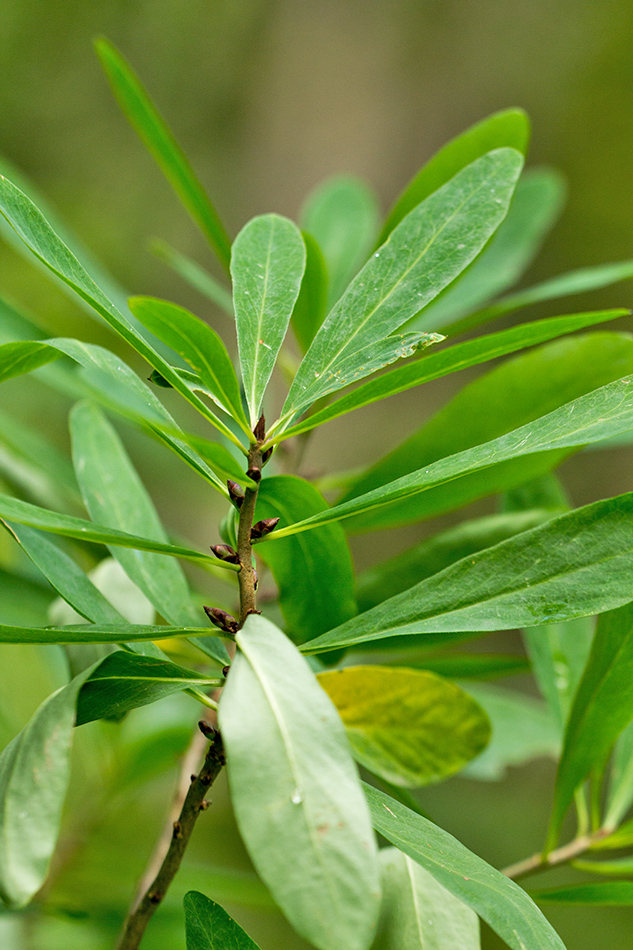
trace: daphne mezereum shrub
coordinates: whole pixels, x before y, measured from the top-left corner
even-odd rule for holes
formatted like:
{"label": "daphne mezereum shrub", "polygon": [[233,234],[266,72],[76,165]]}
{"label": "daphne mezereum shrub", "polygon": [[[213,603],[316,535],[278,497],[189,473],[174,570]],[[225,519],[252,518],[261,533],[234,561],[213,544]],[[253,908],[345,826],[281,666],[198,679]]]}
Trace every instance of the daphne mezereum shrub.
{"label": "daphne mezereum shrub", "polygon": [[[530,130],[522,110],[495,113],[443,147],[409,184],[381,226],[371,189],[351,176],[327,180],[307,199],[299,226],[276,213],[254,217],[232,242],[185,156],[127,64],[110,44],[100,40],[98,54],[121,105],[227,272],[226,285],[165,244],[157,253],[235,321],[238,360],[210,324],[173,302],[128,295],[8,178],[0,178],[2,235],[36,258],[148,364],[141,376],[105,347],[48,335],[9,303],[0,303],[0,379],[37,371],[38,385],[74,403],[70,415],[72,464],[37,431],[0,412],[0,516],[6,529],[0,585],[0,638],[36,669],[42,655],[62,670],[65,684],[48,696],[0,756],[0,927],[11,925],[15,949],[34,948],[65,913],[95,924],[82,948],[113,946],[103,935],[122,926],[121,887],[132,904],[115,947],[257,950],[257,945],[215,900],[191,888],[184,898],[186,934],[160,931],[173,891],[168,893],[211,784],[226,767],[233,815],[255,871],[239,891],[216,852],[190,885],[245,906],[275,903],[299,936],[319,950],[478,950],[480,917],[514,950],[564,948],[538,903],[633,903],[633,819],[625,820],[633,799],[633,493],[572,509],[554,469],[574,451],[630,443],[633,430],[633,336],[601,326],[628,311],[612,310],[550,317],[455,341],[459,334],[537,302],[596,288],[633,276],[633,261],[581,270],[511,293],[560,211],[562,182],[547,168],[521,173]],[[133,793],[173,763],[176,693],[190,723],[173,815],[139,885],[105,862],[97,901],[63,891],[68,829],[80,866],[85,804],[73,799],[70,769],[74,729],[104,719],[98,743],[110,766],[96,777],[103,800]],[[545,752],[559,758],[550,824],[542,852],[498,871],[430,820],[413,791],[464,770],[475,778],[494,780],[506,767]],[[363,470],[301,478],[301,456],[313,430],[353,411],[466,368],[482,365],[484,371],[384,457],[375,432],[375,461]],[[148,433],[222,496],[227,513],[205,552],[165,529],[110,420]],[[356,576],[347,536],[421,522],[488,496],[499,496],[498,513],[465,520]],[[514,880],[574,861],[586,881],[527,892]],[[491,631],[521,631],[526,654],[471,651],[464,644]],[[542,701],[488,680],[531,670]],[[202,416],[204,436],[171,414],[179,395]],[[282,406],[267,388],[274,372],[287,391]],[[577,831],[561,845],[561,828],[572,807]],[[168,709],[140,728],[141,706]],[[619,857],[600,862],[597,850],[619,849]],[[214,601],[199,578],[213,580]],[[180,561],[199,567],[187,577]]]}

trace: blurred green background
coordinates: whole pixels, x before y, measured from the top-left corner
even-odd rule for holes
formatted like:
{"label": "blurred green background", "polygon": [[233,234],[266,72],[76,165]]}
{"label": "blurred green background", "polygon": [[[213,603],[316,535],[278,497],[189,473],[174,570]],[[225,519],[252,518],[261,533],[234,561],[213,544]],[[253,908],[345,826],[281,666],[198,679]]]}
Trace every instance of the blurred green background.
{"label": "blurred green background", "polygon": [[[525,284],[575,267],[630,258],[633,241],[633,77],[630,54],[633,43],[633,7],[625,0],[480,0],[188,0],[58,0],[0,0],[0,151],[27,174],[129,292],[164,296],[194,309],[222,332],[231,330],[225,318],[166,269],[147,249],[149,239],[159,236],[217,273],[209,251],[116,106],[91,47],[94,36],[105,33],[129,58],[171,124],[233,235],[254,214],[274,210],[295,218],[306,193],[325,176],[345,170],[371,181],[385,210],[418,167],[448,139],[490,112],[515,104],[527,109],[534,125],[529,164],[551,164],[563,172],[569,184],[569,205]],[[521,858],[541,846],[554,773],[548,762],[513,770],[499,786],[457,779],[424,793],[423,800],[434,816],[478,853],[497,865]],[[463,375],[416,394],[408,394],[317,431],[306,462],[308,470],[342,469],[367,462],[396,444],[464,382]],[[123,434],[167,524],[202,544],[215,540],[219,508],[198,482],[152,443]],[[4,244],[0,248],[0,293],[28,307],[50,331],[108,344],[129,358],[110,335]],[[127,895],[148,854],[173,782],[171,774],[138,794],[131,816],[109,803],[101,832],[113,865],[131,851],[129,867],[122,870],[116,886]],[[570,950],[630,947],[633,913],[619,909],[547,911]],[[582,455],[563,468],[575,504],[630,489],[630,450]],[[43,389],[22,380],[3,386],[0,405],[46,427],[65,445],[67,405],[49,406]],[[198,836],[192,862],[211,852],[214,863],[240,869],[246,862],[226,819],[226,799],[221,788]],[[112,944],[105,931],[61,918],[44,933],[34,931],[33,949],[100,950]],[[271,912],[257,913],[228,905],[266,948],[303,946]],[[532,311],[534,316],[633,304],[631,284]],[[429,525],[381,535],[382,552],[395,552],[430,530]],[[181,947],[168,922],[153,945],[148,934],[147,948]],[[361,567],[375,558],[365,537],[353,545]],[[90,875],[79,867],[74,880],[79,889]],[[148,833],[129,843],[147,817]],[[493,935],[485,935],[487,949],[502,946]],[[366,438],[369,427],[381,437],[379,446]]]}

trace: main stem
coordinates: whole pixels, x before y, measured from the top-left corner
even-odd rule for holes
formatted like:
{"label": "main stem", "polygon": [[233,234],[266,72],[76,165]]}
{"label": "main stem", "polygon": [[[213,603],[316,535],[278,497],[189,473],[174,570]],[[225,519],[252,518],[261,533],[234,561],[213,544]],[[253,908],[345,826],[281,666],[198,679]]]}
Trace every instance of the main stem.
{"label": "main stem", "polygon": [[252,552],[251,535],[258,492],[258,482],[261,477],[262,459],[262,453],[259,445],[255,445],[250,448],[248,456],[248,473],[257,487],[245,489],[245,496],[239,511],[239,517],[237,547],[237,552],[240,568],[238,575],[240,598],[240,611],[239,624],[241,628],[250,613],[257,613],[256,598],[256,576],[252,562]]}
{"label": "main stem", "polygon": [[225,762],[220,734],[215,733],[212,739],[200,772],[193,776],[179,815],[173,826],[172,836],[167,853],[156,876],[138,904],[128,916],[115,950],[137,950],[150,919],[161,902],[179,867],[199,813],[206,808],[205,797]]}

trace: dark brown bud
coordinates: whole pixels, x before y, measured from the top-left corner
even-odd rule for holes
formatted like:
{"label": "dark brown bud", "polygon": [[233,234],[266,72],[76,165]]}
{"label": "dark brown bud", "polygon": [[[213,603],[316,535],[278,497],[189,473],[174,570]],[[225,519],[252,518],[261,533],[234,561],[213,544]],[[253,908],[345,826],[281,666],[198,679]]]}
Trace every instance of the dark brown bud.
{"label": "dark brown bud", "polygon": [[217,608],[213,608],[203,605],[203,608],[208,618],[215,626],[224,631],[233,635],[237,633],[239,626],[237,621],[232,615],[221,609]]}
{"label": "dark brown bud", "polygon": [[253,433],[256,439],[261,443],[265,438],[265,418],[263,412],[253,430]]}
{"label": "dark brown bud", "polygon": [[239,564],[239,559],[237,553],[233,548],[225,544],[219,544],[215,545],[211,545],[210,549],[217,558],[228,563]]}
{"label": "dark brown bud", "polygon": [[177,840],[182,838],[183,836],[182,824],[177,820],[173,825],[173,838]]}
{"label": "dark brown bud", "polygon": [[200,804],[200,811],[206,811],[211,803],[209,801],[205,799]]}
{"label": "dark brown bud", "polygon": [[252,573],[253,577],[254,589],[257,590],[258,586],[258,576],[257,571],[253,568]]}
{"label": "dark brown bud", "polygon": [[252,467],[247,470],[246,475],[252,480],[258,483],[261,479],[261,469],[259,468]]}
{"label": "dark brown bud", "polygon": [[223,676],[227,676],[230,670],[230,665],[226,665],[228,666],[223,667],[222,672]]}
{"label": "dark brown bud", "polygon": [[262,454],[262,464],[266,464],[273,452],[274,448],[274,446],[272,446],[264,452]]}
{"label": "dark brown bud", "polygon": [[277,526],[280,519],[278,517],[274,518],[263,519],[255,524],[253,526],[251,530],[251,540],[259,539],[271,533]]}
{"label": "dark brown bud", "polygon": [[232,480],[227,480],[227,486],[230,498],[234,505],[239,509],[243,503],[245,495],[244,491],[238,483]]}
{"label": "dark brown bud", "polygon": [[204,736],[209,739],[213,739],[216,735],[216,731],[212,725],[205,720],[200,720],[198,723],[198,727]]}

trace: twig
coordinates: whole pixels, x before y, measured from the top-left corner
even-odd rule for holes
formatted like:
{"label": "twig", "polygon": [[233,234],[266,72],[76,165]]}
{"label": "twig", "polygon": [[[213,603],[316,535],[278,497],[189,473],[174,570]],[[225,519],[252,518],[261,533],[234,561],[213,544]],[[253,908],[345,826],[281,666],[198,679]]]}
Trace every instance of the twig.
{"label": "twig", "polygon": [[600,829],[594,833],[580,836],[565,845],[546,854],[540,852],[514,864],[508,866],[502,870],[503,874],[514,880],[528,876],[568,862],[584,853],[597,841],[606,836],[609,832],[605,829]]}
{"label": "twig", "polygon": [[115,950],[137,950],[149,921],[162,900],[179,867],[197,819],[201,811],[206,808],[205,796],[224,764],[224,756],[220,734],[205,722],[199,725],[206,736],[211,735],[211,741],[202,767],[198,775],[193,775],[178,817],[171,826],[171,838],[168,849],[155,877],[146,888],[140,900],[129,914]]}
{"label": "twig", "polygon": [[239,624],[241,628],[249,614],[257,612],[256,601],[256,577],[252,562],[252,550],[251,535],[258,492],[258,482],[261,477],[262,457],[260,444],[250,447],[248,458],[248,469],[247,473],[255,483],[256,488],[246,488],[244,500],[240,507],[237,544],[237,553],[240,566],[238,577],[240,596],[240,613]]}

